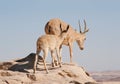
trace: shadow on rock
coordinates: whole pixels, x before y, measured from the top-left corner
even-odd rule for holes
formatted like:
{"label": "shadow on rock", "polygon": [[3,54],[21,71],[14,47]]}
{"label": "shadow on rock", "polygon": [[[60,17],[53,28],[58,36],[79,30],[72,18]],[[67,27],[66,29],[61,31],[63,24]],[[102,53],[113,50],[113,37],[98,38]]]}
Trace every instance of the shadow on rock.
{"label": "shadow on rock", "polygon": [[78,82],[78,81],[71,81],[68,83],[77,84],[83,84]]}
{"label": "shadow on rock", "polygon": [[[18,60],[15,60],[16,64],[15,64],[8,68],[8,70],[17,71],[23,72],[27,72],[28,74],[28,71],[24,69],[32,69],[34,64],[35,56],[37,54],[33,53],[32,53],[30,54],[26,57]],[[38,56],[38,60],[39,62],[42,61],[42,57],[40,56]]]}

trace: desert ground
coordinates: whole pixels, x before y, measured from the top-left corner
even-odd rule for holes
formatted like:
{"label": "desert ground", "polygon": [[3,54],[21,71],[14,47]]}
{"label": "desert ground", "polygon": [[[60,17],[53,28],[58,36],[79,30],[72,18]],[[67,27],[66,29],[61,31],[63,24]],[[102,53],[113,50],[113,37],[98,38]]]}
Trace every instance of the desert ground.
{"label": "desert ground", "polygon": [[101,84],[120,84],[120,71],[104,71],[100,72],[92,72],[90,73],[93,78],[94,79]]}

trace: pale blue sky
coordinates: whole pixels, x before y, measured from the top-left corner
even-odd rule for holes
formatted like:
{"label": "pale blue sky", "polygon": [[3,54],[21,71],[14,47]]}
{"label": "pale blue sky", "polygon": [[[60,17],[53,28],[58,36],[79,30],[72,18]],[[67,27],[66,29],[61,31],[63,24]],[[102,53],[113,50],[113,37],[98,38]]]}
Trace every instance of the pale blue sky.
{"label": "pale blue sky", "polygon": [[[73,61],[77,63],[81,66],[85,67],[86,70],[93,71],[114,70],[120,70],[120,39],[120,0],[0,0],[0,61],[5,61],[13,59],[25,57],[26,56],[32,52],[35,52],[36,48],[36,41],[39,36],[43,34],[44,34],[44,27],[48,20],[52,18],[59,18],[68,23],[74,28],[78,30],[78,20],[80,19],[82,25],[85,18],[87,25],[90,30],[87,34],[87,39],[85,43],[85,48],[82,52],[79,48],[75,42],[74,45],[73,56]],[[63,61],[65,62],[69,62],[69,51],[68,47],[64,47],[63,50]],[[51,60],[49,55],[47,60]]]}

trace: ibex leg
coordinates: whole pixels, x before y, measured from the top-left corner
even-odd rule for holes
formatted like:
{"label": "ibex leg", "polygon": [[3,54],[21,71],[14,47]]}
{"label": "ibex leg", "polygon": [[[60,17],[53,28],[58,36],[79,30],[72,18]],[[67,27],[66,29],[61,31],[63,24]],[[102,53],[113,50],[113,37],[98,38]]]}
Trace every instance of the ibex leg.
{"label": "ibex leg", "polygon": [[36,53],[35,60],[34,60],[33,73],[37,72],[36,71],[36,69],[38,60],[38,56],[41,50],[37,50]]}
{"label": "ibex leg", "polygon": [[52,67],[55,67],[56,64],[54,63],[57,61],[55,55],[55,50],[53,50],[51,51],[52,63]]}
{"label": "ibex leg", "polygon": [[46,71],[47,74],[48,72],[48,68],[47,70],[45,59],[46,61],[46,57],[48,54],[48,49],[44,50],[43,51],[44,55],[43,56],[43,61],[44,67]]}
{"label": "ibex leg", "polygon": [[72,59],[73,53],[72,48],[72,44],[69,44],[69,48],[70,56],[70,63],[72,63]]}

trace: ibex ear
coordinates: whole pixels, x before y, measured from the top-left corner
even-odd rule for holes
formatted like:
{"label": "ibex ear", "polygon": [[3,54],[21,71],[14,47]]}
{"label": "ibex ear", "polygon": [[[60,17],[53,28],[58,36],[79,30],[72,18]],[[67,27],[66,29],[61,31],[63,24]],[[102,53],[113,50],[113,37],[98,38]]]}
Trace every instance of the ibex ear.
{"label": "ibex ear", "polygon": [[62,26],[60,22],[60,27],[61,33],[62,31],[62,27],[61,26]]}
{"label": "ibex ear", "polygon": [[86,31],[83,32],[86,33],[90,30],[88,28]]}
{"label": "ibex ear", "polygon": [[62,25],[60,23],[60,28],[62,28]]}
{"label": "ibex ear", "polygon": [[68,25],[66,30],[68,30],[69,29],[69,25]]}
{"label": "ibex ear", "polygon": [[69,28],[69,26],[68,24],[66,30],[62,31],[64,32],[67,32]]}
{"label": "ibex ear", "polygon": [[82,31],[79,32],[82,33]]}

